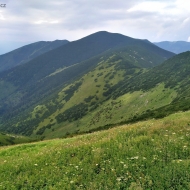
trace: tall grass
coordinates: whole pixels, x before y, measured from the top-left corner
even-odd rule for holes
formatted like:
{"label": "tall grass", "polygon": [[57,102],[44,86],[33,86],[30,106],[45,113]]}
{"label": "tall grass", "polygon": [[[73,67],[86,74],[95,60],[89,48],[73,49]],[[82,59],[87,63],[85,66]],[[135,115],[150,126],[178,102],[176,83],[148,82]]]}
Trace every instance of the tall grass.
{"label": "tall grass", "polygon": [[190,149],[189,145],[190,139],[190,112],[185,112],[172,115],[160,120],[151,120],[130,125],[126,125],[108,130],[66,139],[60,139],[35,143],[5,147],[0,147],[0,189],[16,190],[21,189],[77,189],[132,189],[136,190],[149,189],[161,190],[168,189],[190,189]]}

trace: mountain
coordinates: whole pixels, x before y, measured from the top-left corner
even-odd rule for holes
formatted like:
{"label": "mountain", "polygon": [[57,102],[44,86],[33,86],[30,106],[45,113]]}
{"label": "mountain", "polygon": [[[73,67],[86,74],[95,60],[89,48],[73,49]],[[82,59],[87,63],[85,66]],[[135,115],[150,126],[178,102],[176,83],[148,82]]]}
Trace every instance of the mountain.
{"label": "mountain", "polygon": [[[117,120],[109,115],[105,115],[102,119],[98,119],[102,111],[105,112],[104,106],[109,105],[108,107],[116,108],[120,107],[120,101],[113,101],[111,95],[121,85],[126,81],[130,80],[145,72],[150,68],[160,64],[165,60],[175,55],[175,54],[164,50],[145,40],[134,39],[123,35],[105,32],[99,32],[76,41],[72,42],[43,54],[28,62],[4,72],[0,74],[0,88],[1,92],[0,99],[0,122],[0,130],[13,133],[36,136],[40,136],[46,134],[47,138],[61,136],[78,131],[86,131],[106,125],[108,125],[125,120],[126,118],[122,116]],[[163,103],[164,106],[169,100]],[[160,89],[165,88],[161,85]],[[157,103],[156,107],[160,107]]]}
{"label": "mountain", "polygon": [[155,42],[154,44],[161,48],[174,53],[178,54],[183,52],[190,51],[190,42],[182,41],[176,41],[172,42],[166,41],[162,41],[164,42]]}
{"label": "mountain", "polygon": [[[35,129],[34,134],[41,135],[47,138],[58,137],[72,134],[73,133],[82,133],[86,131],[90,132],[102,129],[106,129],[120,124],[133,122],[146,119],[155,118],[160,118],[179,111],[185,111],[190,109],[190,100],[189,96],[190,88],[189,82],[190,64],[190,52],[186,52],[173,57],[161,64],[153,68],[148,69],[140,68],[118,58],[117,55],[108,58],[105,62],[99,63],[97,67],[86,74],[78,81],[66,87],[60,92],[54,101],[60,106],[59,108],[39,123],[38,127]],[[48,109],[54,104],[51,102],[39,106],[34,109],[32,115],[42,113],[44,108]]]}
{"label": "mountain", "polygon": [[58,47],[66,44],[70,41],[64,40],[56,40],[51,42],[42,41],[30,44],[17,49],[5,54],[1,55],[0,56],[0,72],[4,71],[19,65],[22,64],[23,64],[35,58],[40,55],[45,53]]}

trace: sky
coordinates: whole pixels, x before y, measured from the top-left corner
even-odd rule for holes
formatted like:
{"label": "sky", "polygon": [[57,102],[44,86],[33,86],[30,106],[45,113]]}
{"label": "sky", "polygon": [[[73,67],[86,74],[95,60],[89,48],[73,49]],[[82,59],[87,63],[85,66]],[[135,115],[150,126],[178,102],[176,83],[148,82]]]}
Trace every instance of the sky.
{"label": "sky", "polygon": [[[190,0],[43,0],[0,0],[0,54],[2,54],[27,44],[39,41],[52,41],[58,39],[62,40],[66,39],[70,41],[74,41],[91,34],[100,31],[106,31],[114,33],[118,33],[135,38],[143,39],[147,39],[152,42],[167,41],[190,41]],[[6,5],[6,7],[2,7],[1,3]]]}

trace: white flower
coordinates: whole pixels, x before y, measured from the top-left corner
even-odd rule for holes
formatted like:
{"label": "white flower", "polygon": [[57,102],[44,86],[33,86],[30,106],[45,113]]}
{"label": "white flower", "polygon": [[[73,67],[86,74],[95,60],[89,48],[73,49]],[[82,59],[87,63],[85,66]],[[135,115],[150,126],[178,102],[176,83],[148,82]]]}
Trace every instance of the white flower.
{"label": "white flower", "polygon": [[118,178],[115,180],[120,181],[121,181],[121,178]]}

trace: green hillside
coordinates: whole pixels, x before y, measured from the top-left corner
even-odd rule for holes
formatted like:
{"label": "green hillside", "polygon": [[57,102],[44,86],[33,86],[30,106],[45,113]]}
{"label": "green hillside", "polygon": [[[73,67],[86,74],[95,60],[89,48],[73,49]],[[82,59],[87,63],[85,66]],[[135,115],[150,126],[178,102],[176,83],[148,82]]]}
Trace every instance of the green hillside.
{"label": "green hillside", "polygon": [[[147,72],[140,75],[136,78],[132,78],[131,80],[123,82],[123,84],[119,86],[117,90],[114,91],[113,96],[118,97],[129,92],[132,92],[142,90],[145,92],[149,91],[153,88],[162,83],[164,84],[166,89],[169,89],[176,92],[178,94],[173,96],[172,95],[173,99],[170,104],[154,110],[149,110],[149,112],[138,118],[141,119],[144,117],[162,117],[170,114],[180,110],[184,111],[190,109],[190,97],[189,99],[190,93],[189,77],[190,69],[190,52],[187,52],[180,54],[171,58],[160,65],[151,69]],[[165,93],[165,91],[162,92]]]}
{"label": "green hillside", "polygon": [[[58,93],[58,97],[55,101],[59,108],[39,123],[33,134],[42,135],[46,138],[53,138],[68,135],[71,133],[79,133],[107,128],[122,123],[127,123],[152,118],[159,118],[181,110],[184,111],[189,109],[189,72],[190,53],[186,52],[170,59],[164,63],[150,70],[142,69],[126,62],[124,62],[125,69],[121,69],[123,66],[121,60],[116,59],[116,55],[101,63],[93,70],[86,74],[79,80],[74,85],[68,86]],[[34,109],[32,113],[33,117],[36,113],[51,107],[52,103],[48,103]],[[119,60],[114,62],[113,60]]]}
{"label": "green hillside", "polygon": [[[0,130],[12,133],[27,135],[41,136],[44,132],[49,131],[45,136],[49,136],[48,133],[54,134],[65,135],[71,132],[79,132],[79,128],[83,131],[80,119],[90,113],[96,114],[100,108],[99,104],[103,105],[110,98],[107,94],[112,94],[111,90],[125,81],[131,78],[135,78],[144,72],[149,68],[160,64],[165,60],[175,54],[161,49],[147,41],[130,38],[119,34],[113,34],[106,32],[98,32],[77,41],[69,43],[38,57],[27,63],[0,74],[0,89],[2,93],[0,96]],[[103,120],[97,127],[107,124]],[[93,122],[91,117],[88,117],[88,123]],[[168,98],[163,105],[167,104],[171,98]],[[166,91],[168,96],[172,93]],[[89,130],[85,125],[85,131]],[[74,126],[78,126],[77,130]],[[65,128],[63,131],[63,124]],[[95,126],[91,126],[93,129]]]}
{"label": "green hillside", "polygon": [[28,137],[15,135],[14,134],[10,134],[0,133],[0,146],[4,146],[17,144],[28,143],[34,141],[34,139]]}
{"label": "green hillside", "polygon": [[122,189],[137,190],[150,189],[154,190],[163,189],[189,190],[190,184],[190,111],[171,115],[163,119],[156,120],[152,119],[148,121],[141,122],[131,125],[125,125],[115,128],[90,134],[77,136],[72,138],[51,140],[35,143],[5,147],[0,147],[0,189],[9,189],[13,190],[22,189],[50,189],[54,190],[61,189],[89,189],[93,190],[98,189]]}

